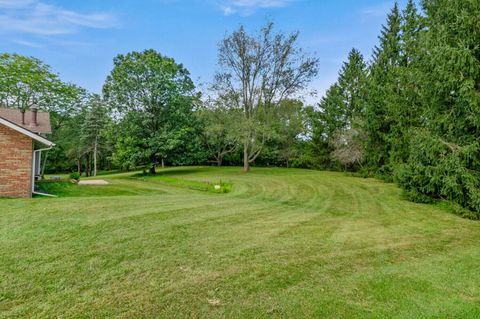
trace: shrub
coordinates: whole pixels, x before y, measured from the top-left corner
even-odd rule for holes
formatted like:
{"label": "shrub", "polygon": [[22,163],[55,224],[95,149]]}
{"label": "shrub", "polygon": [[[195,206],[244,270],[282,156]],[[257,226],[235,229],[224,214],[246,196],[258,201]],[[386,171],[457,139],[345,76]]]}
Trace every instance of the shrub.
{"label": "shrub", "polygon": [[480,219],[480,185],[479,160],[480,148],[478,142],[463,146],[445,142],[439,137],[433,136],[424,131],[413,137],[410,149],[410,155],[407,163],[398,167],[395,172],[395,180],[404,190],[409,199],[416,202],[428,203],[440,199],[446,199],[463,207],[475,213],[471,215],[463,213],[461,215]]}
{"label": "shrub", "polygon": [[73,172],[71,173],[70,173],[69,177],[71,177],[69,178],[77,181],[80,180],[80,174],[77,172]]}

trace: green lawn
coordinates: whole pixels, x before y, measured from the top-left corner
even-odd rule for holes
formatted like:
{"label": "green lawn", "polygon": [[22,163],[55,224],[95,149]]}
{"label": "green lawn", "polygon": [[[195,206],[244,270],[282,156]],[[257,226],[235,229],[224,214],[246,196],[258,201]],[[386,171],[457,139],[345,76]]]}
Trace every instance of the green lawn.
{"label": "green lawn", "polygon": [[[288,318],[480,318],[480,223],[460,218],[437,206],[421,205],[403,200],[398,187],[375,180],[356,178],[337,173],[280,169],[255,169],[245,176],[239,168],[179,168],[162,171],[162,176],[131,178],[132,173],[101,176],[112,183],[107,186],[56,185],[60,198],[0,199],[0,318],[44,317],[49,318],[263,318],[267,317]],[[215,184],[221,182],[232,188],[229,193],[216,193],[193,186]]]}

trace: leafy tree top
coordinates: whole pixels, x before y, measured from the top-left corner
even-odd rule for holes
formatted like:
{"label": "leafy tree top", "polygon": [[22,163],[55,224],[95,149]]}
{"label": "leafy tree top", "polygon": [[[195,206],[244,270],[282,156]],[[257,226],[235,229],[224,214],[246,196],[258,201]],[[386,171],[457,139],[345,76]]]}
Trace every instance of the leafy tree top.
{"label": "leafy tree top", "polygon": [[34,104],[42,109],[55,112],[61,114],[68,115],[79,100],[79,96],[83,94],[84,90],[74,85],[65,83],[60,80],[57,74],[52,71],[49,65],[36,58],[24,56],[16,54],[2,53],[0,57],[0,104],[6,107],[22,109],[30,109]]}
{"label": "leafy tree top", "polygon": [[121,54],[114,58],[114,67],[111,73],[107,78],[103,90],[105,97],[115,108],[121,112],[131,110],[144,110],[156,106],[165,106],[174,99],[180,96],[193,96],[194,85],[190,77],[189,71],[180,64],[176,63],[174,59],[167,57],[152,49],[141,52],[131,52],[125,55]]}

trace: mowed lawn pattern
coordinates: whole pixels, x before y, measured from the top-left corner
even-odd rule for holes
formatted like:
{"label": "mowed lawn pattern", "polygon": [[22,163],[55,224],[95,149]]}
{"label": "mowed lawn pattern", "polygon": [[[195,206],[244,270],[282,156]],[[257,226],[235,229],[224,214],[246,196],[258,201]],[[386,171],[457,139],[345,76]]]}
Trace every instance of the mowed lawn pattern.
{"label": "mowed lawn pattern", "polygon": [[[263,318],[267,317],[298,318],[302,317],[335,318],[480,318],[480,223],[460,218],[439,207],[415,204],[402,199],[400,190],[393,185],[370,179],[353,178],[340,173],[285,169],[256,169],[244,175],[239,168],[192,168],[165,169],[162,176],[133,179],[127,174],[104,176],[112,184],[65,191],[60,198],[0,199],[0,318],[46,317],[105,318]],[[225,181],[233,185],[232,191],[225,194],[203,192],[161,181],[164,176],[181,180],[203,182]]]}

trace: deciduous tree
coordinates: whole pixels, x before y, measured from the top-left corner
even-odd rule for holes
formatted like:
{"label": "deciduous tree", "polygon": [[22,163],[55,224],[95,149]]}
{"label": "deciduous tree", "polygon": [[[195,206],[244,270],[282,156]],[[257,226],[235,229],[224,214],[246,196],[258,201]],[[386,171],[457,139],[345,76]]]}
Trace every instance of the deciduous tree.
{"label": "deciduous tree", "polygon": [[187,69],[173,59],[162,55],[154,50],[146,50],[142,52],[131,52],[125,55],[121,54],[114,59],[114,67],[106,81],[103,89],[106,100],[125,123],[120,133],[124,135],[118,140],[117,144],[128,141],[128,148],[135,151],[123,154],[130,154],[130,161],[138,164],[149,164],[151,173],[155,173],[155,166],[161,163],[163,167],[165,160],[190,139],[195,127],[193,111],[195,99],[194,86]]}
{"label": "deciduous tree", "polygon": [[269,23],[258,33],[249,35],[243,26],[228,36],[220,43],[218,61],[220,68],[215,77],[214,87],[219,97],[225,100],[227,105],[243,112],[242,130],[239,134],[243,145],[243,163],[245,172],[249,171],[250,165],[260,154],[267,140],[271,137],[272,131],[271,126],[272,116],[277,110],[277,106],[283,101],[294,96],[305,88],[316,75],[318,71],[318,59],[307,57],[298,45],[298,32],[287,35],[273,32],[273,23]]}
{"label": "deciduous tree", "polygon": [[242,118],[241,114],[238,110],[228,108],[215,102],[213,102],[210,106],[204,107],[198,110],[198,115],[202,125],[202,139],[204,144],[207,149],[209,156],[213,156],[218,166],[222,165],[223,158],[227,155],[237,151],[240,145],[240,139],[237,133],[238,131],[237,125]]}

